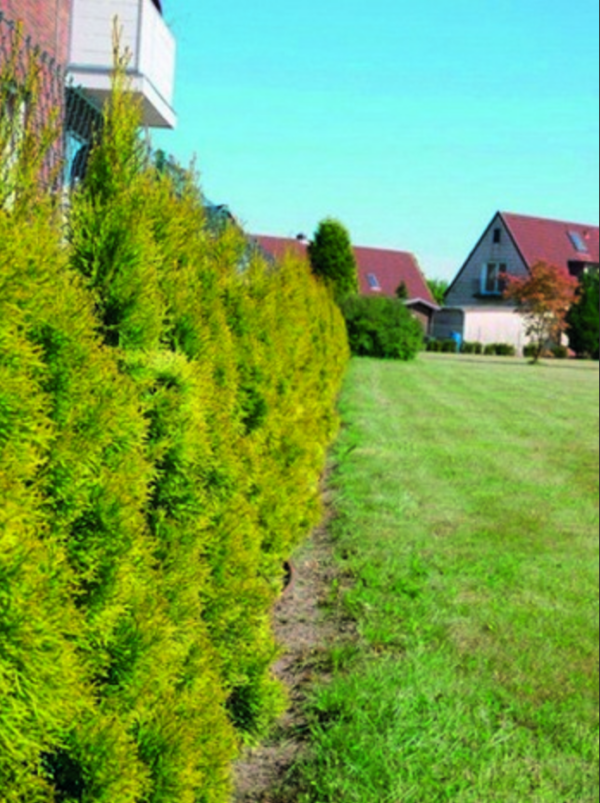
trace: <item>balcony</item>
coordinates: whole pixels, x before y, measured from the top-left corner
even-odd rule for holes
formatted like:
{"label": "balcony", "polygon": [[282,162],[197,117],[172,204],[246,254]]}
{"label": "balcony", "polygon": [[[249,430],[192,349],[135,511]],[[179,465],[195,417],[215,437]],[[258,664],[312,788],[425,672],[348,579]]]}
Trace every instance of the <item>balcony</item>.
{"label": "balcony", "polygon": [[149,127],[174,128],[176,123],[173,101],[176,47],[174,38],[162,17],[159,0],[73,0],[73,11],[69,66],[69,74],[76,86],[80,86],[93,102],[101,107],[110,92],[110,78],[113,60],[112,43],[113,21],[117,16],[122,33],[121,45],[132,53],[129,68],[133,91],[142,101],[144,124]]}

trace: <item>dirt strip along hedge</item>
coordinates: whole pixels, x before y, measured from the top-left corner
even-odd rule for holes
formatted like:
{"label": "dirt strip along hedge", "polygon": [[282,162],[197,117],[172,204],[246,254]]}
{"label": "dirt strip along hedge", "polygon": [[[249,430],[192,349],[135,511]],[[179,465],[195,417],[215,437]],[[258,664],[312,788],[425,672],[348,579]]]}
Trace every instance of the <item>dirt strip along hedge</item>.
{"label": "dirt strip along hedge", "polygon": [[319,479],[337,423],[335,402],[348,355],[344,324],[327,290],[314,279],[306,263],[291,258],[274,267],[251,249],[238,227],[209,228],[194,176],[180,169],[157,169],[140,137],[140,112],[129,96],[121,69],[105,114],[102,139],[92,152],[87,178],[72,200],[67,223],[55,199],[41,190],[36,181],[48,132],[29,131],[33,149],[11,139],[6,117],[0,128],[12,141],[20,181],[16,192],[0,191],[0,402],[0,798],[7,803],[224,803],[230,799],[230,766],[242,743],[258,739],[285,705],[285,695],[270,673],[277,652],[269,612],[282,587],[284,561],[319,518]]}

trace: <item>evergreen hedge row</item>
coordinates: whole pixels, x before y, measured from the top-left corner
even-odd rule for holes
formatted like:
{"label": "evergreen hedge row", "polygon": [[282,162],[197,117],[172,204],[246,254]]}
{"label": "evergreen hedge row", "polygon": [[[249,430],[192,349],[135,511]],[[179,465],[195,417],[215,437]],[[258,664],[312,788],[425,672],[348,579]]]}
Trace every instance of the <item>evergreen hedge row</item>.
{"label": "evergreen hedge row", "polygon": [[216,234],[208,227],[194,176],[156,167],[139,137],[140,118],[120,68],[105,115],[102,138],[92,154],[87,179],[73,199],[67,226],[55,199],[39,188],[39,173],[48,132],[28,131],[33,147],[15,143],[20,185],[0,209],[0,799],[8,803],[225,803],[230,797],[230,769],[242,743],[258,738],[284,706],[284,693],[270,673],[277,653],[269,613],[282,587],[284,561],[319,518],[319,481],[328,445],[337,430],[335,402],[348,355],[344,322],[328,291],[311,274],[308,265],[290,258],[275,269],[254,252],[235,225]]}

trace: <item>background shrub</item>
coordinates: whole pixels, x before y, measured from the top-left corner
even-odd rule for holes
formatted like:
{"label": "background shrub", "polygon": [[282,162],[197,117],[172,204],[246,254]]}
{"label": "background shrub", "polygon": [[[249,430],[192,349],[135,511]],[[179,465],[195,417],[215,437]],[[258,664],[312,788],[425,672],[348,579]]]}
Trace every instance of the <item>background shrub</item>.
{"label": "background shrub", "polygon": [[474,342],[464,341],[461,346],[461,353],[465,354],[476,355],[483,355],[483,344],[479,342]]}
{"label": "background shrub", "polygon": [[600,355],[600,276],[597,270],[591,270],[580,278],[579,297],[570,310],[567,317],[568,327],[567,331],[570,345],[577,355],[591,357],[597,360]]}
{"label": "background shrub", "polygon": [[413,360],[422,346],[423,338],[422,327],[400,300],[383,297],[368,297],[350,296],[342,303],[342,310],[346,323],[351,352],[356,355],[388,359]]}
{"label": "background shrub", "polygon": [[495,345],[495,352],[497,356],[504,356],[513,357],[517,355],[516,347],[511,344],[505,343],[499,343]]}
{"label": "background shrub", "polygon": [[358,272],[356,260],[349,233],[343,224],[339,221],[328,217],[320,223],[308,248],[309,258],[314,274],[323,280],[331,289],[337,301],[341,303],[348,295],[355,295],[358,291]]}
{"label": "background shrub", "polygon": [[512,357],[516,356],[517,350],[512,344],[504,343],[493,343],[485,345],[483,353],[487,356],[501,356]]}
{"label": "background shrub", "polygon": [[561,345],[556,345],[551,349],[553,356],[557,359],[562,359],[560,360],[568,359],[569,355],[569,351],[568,347]]}
{"label": "background shrub", "polygon": [[458,348],[457,342],[452,339],[446,339],[441,341],[441,349],[442,353],[456,353]]}
{"label": "background shrub", "polygon": [[453,339],[438,339],[432,338],[426,341],[426,350],[435,353],[457,353],[457,342]]}

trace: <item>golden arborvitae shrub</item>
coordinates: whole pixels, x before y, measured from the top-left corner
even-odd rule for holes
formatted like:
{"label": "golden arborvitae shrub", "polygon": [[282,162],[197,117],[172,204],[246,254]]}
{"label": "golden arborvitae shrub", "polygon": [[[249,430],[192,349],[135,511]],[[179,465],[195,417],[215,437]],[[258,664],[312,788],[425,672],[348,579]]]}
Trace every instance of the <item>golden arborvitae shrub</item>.
{"label": "golden arborvitae shrub", "polygon": [[70,235],[73,245],[72,264],[87,280],[96,297],[103,338],[107,344],[129,348],[157,348],[164,325],[165,306],[157,284],[158,259],[146,209],[149,175],[147,169],[147,150],[140,138],[140,109],[126,90],[125,61],[117,65],[114,76],[114,90],[105,108],[100,146],[93,149],[88,164],[84,191],[79,193],[71,209]]}
{"label": "golden arborvitae shrub", "polygon": [[236,226],[209,227],[194,177],[172,164],[153,163],[139,138],[139,110],[127,94],[123,65],[119,65],[101,136],[91,156],[89,175],[72,200],[67,223],[36,180],[44,149],[33,132],[26,132],[32,145],[18,153],[10,177],[20,176],[0,216],[0,634],[7,634],[0,647],[0,799],[13,803],[225,803],[230,799],[231,765],[241,743],[260,737],[284,705],[284,694],[270,672],[278,651],[269,613],[281,589],[284,562],[320,516],[319,484],[328,445],[336,430],[335,401],[348,354],[344,325],[328,291],[312,276],[307,263],[291,259],[276,267],[264,259]]}
{"label": "golden arborvitae shrub", "polygon": [[[196,801],[201,789],[207,803],[219,803],[228,797],[230,763],[236,746],[224,706],[225,696],[208,636],[196,617],[194,637],[188,640],[193,612],[179,613],[188,629],[179,628],[169,598],[170,579],[149,520],[160,467],[148,452],[150,404],[144,404],[149,383],[139,383],[126,367],[127,351],[105,347],[97,332],[107,330],[95,316],[96,298],[68,265],[69,249],[64,245],[63,222],[51,200],[39,193],[16,194],[1,219],[0,283],[2,287],[2,322],[13,327],[2,331],[2,358],[13,373],[2,377],[0,428],[7,427],[7,446],[0,454],[2,496],[14,498],[2,508],[0,539],[0,576],[14,577],[15,587],[7,587],[7,609],[29,624],[14,639],[29,640],[14,657],[0,654],[0,676],[7,687],[6,714],[0,726],[0,741],[9,746],[0,759],[0,798],[13,801],[35,800],[27,790],[36,788],[40,800],[88,800],[96,803],[148,801]],[[12,626],[10,616],[0,610],[0,628]],[[31,608],[29,619],[19,608],[22,594]],[[29,421],[27,412],[39,410],[39,416]],[[49,574],[46,602],[44,575]],[[56,624],[56,633],[43,631]],[[20,710],[12,700],[23,701]]]}
{"label": "golden arborvitae shrub", "polygon": [[[38,475],[45,462],[47,448],[54,434],[49,413],[49,401],[38,385],[44,368],[37,351],[21,333],[19,310],[0,294],[0,799],[9,803],[25,801],[29,803],[50,799],[50,785],[43,779],[43,754],[59,749],[74,724],[91,704],[91,696],[73,642],[80,634],[78,615],[69,595],[70,575],[61,542],[51,536]],[[6,268],[4,251],[0,249],[0,286],[5,286]],[[0,238],[7,234],[6,217],[0,210]]]}
{"label": "golden arborvitae shrub", "polygon": [[[123,642],[124,622],[148,615],[147,605],[152,587],[152,557],[144,512],[152,471],[144,456],[146,426],[134,384],[119,373],[115,355],[103,346],[96,333],[93,298],[68,266],[59,217],[50,202],[40,200],[28,208],[19,203],[4,219],[2,260],[3,298],[24,339],[34,348],[41,369],[35,374],[36,391],[44,396],[52,436],[46,439],[35,476],[45,523],[36,530],[44,545],[60,547],[61,562],[55,575],[69,594],[60,611],[72,611],[72,623],[66,633],[71,650],[75,647],[81,664],[79,682],[94,686],[93,703],[62,731],[54,749],[44,749],[40,756],[43,773],[59,795],[70,795],[85,782],[94,786],[97,801],[136,801],[148,786],[148,771],[134,756],[131,709],[120,700],[116,710],[102,700],[101,688],[112,689],[111,678],[119,652],[128,648]],[[69,710],[80,697],[66,686],[55,702]],[[156,633],[146,639],[149,645],[156,641]]]}

